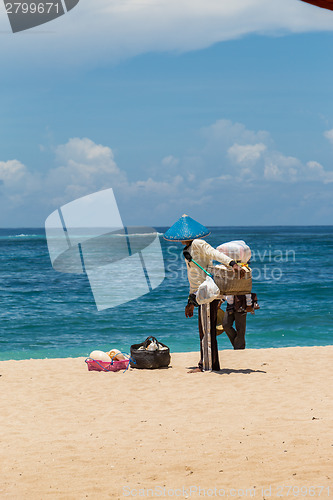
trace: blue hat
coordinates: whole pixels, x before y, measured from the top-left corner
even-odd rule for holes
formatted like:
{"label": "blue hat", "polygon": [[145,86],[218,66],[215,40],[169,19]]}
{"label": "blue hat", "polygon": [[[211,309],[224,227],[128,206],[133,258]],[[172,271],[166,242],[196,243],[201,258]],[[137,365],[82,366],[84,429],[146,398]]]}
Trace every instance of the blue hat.
{"label": "blue hat", "polygon": [[210,234],[210,231],[205,227],[187,215],[185,213],[174,225],[170,227],[164,235],[164,239],[171,241],[183,241],[192,240],[196,238],[201,238],[206,236]]}

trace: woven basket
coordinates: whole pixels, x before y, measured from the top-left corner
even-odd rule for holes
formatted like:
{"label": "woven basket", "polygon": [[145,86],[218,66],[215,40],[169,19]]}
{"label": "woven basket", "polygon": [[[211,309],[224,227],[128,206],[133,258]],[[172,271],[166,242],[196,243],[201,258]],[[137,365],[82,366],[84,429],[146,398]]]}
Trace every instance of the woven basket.
{"label": "woven basket", "polygon": [[223,265],[217,265],[215,266],[210,266],[208,270],[213,276],[215,282],[223,295],[243,295],[251,293],[252,287],[252,273],[250,268],[245,268],[245,277],[240,279],[238,273],[228,268]]}

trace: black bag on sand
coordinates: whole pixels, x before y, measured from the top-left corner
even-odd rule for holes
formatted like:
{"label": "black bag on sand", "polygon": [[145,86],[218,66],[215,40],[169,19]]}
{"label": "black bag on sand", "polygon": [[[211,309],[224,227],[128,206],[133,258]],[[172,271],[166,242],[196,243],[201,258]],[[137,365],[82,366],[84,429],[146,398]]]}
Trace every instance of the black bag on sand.
{"label": "black bag on sand", "polygon": [[[149,336],[145,341],[139,344],[135,344],[130,347],[130,366],[134,368],[145,369],[155,369],[159,368],[168,367],[170,363],[170,351],[168,347],[164,344],[160,342],[153,336]],[[155,342],[159,349],[153,350],[148,350],[146,349],[150,344]]]}

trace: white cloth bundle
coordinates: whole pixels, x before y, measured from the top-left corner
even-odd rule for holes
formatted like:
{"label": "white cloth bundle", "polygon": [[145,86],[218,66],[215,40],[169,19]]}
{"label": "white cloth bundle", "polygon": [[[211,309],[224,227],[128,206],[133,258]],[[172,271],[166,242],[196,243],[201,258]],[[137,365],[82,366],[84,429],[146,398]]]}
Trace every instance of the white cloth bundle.
{"label": "white cloth bundle", "polygon": [[234,260],[239,262],[246,263],[250,260],[251,256],[251,250],[249,246],[242,240],[236,240],[228,242],[222,244],[217,247],[217,250],[223,253]]}

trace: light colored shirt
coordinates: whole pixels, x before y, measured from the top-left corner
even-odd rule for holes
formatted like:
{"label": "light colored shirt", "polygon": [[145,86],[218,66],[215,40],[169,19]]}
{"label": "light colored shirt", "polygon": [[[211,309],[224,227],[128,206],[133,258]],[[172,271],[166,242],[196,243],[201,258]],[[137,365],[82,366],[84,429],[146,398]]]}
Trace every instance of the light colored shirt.
{"label": "light colored shirt", "polygon": [[[205,241],[201,239],[194,239],[188,250],[194,260],[204,268],[207,270],[208,266],[212,265],[214,259],[215,260],[227,266],[228,266],[233,259],[227,256],[223,253],[215,249]],[[201,283],[205,280],[207,275],[198,267],[193,262],[189,262],[185,259],[187,267],[188,278],[190,285],[190,294],[196,292]]]}

